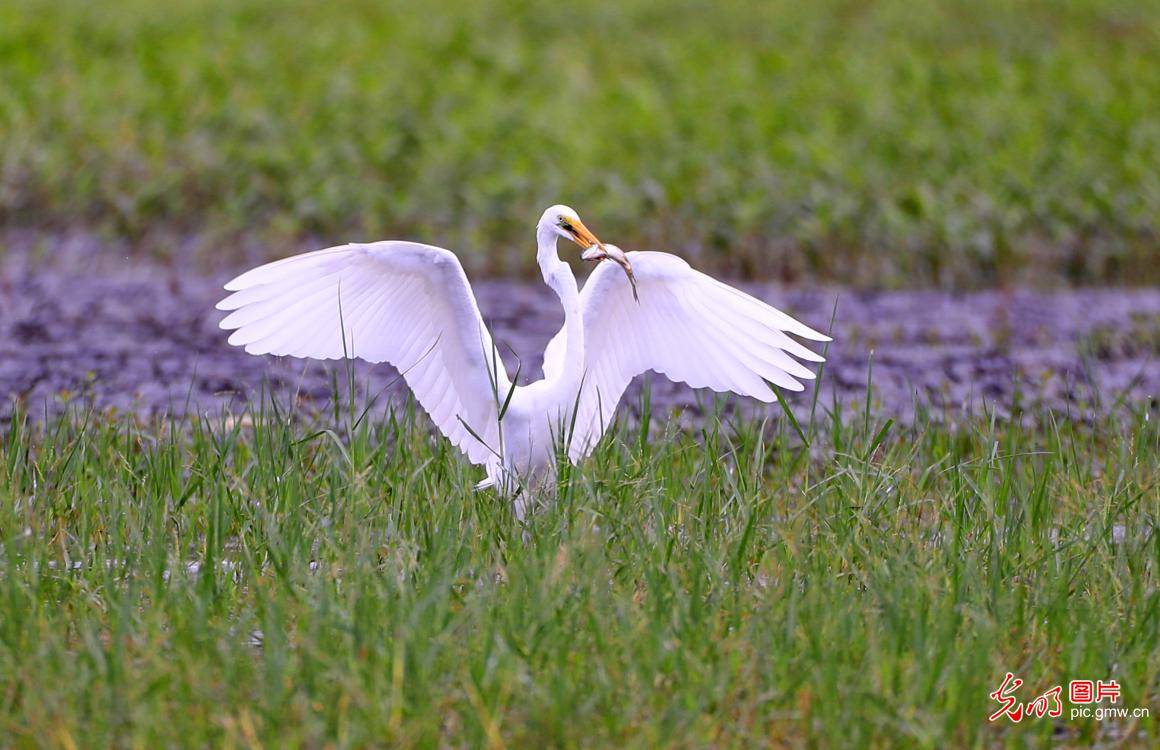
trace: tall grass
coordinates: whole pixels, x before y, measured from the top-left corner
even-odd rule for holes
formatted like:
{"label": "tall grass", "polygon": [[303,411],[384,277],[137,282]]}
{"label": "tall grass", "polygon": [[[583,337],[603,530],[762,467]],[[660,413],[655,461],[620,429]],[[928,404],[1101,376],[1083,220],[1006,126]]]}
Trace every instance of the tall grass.
{"label": "tall grass", "polygon": [[48,423],[17,417],[4,434],[0,478],[0,735],[11,745],[482,746],[994,746],[1106,740],[1155,744],[1156,723],[1040,720],[988,725],[992,692],[1009,669],[1027,680],[1025,699],[1072,678],[1118,679],[1127,705],[1158,707],[1160,436],[1153,412],[1092,418],[1043,413],[1031,427],[986,416],[952,425],[924,413],[909,427],[822,409],[801,426],[707,417],[698,433],[681,432],[667,422],[617,427],[588,462],[562,478],[555,502],[520,525],[503,499],[469,489],[479,475],[407,408],[363,418],[345,406],[314,418],[265,403],[242,416],[143,422],[78,410]]}

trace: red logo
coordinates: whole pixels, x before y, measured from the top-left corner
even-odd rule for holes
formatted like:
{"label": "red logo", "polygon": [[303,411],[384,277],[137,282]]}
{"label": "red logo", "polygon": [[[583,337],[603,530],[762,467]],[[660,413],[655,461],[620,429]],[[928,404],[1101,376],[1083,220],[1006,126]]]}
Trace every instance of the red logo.
{"label": "red logo", "polygon": [[1002,684],[999,688],[989,695],[992,699],[1002,704],[1001,708],[990,715],[987,720],[993,722],[1005,715],[1015,723],[1022,721],[1024,709],[1012,694],[1016,690],[1023,685],[1023,680],[1016,678],[1011,672],[1007,672]]}
{"label": "red logo", "polygon": [[1027,715],[1039,718],[1046,716],[1056,718],[1061,717],[1063,713],[1063,705],[1060,696],[1062,692],[1062,686],[1057,685],[1032,701],[1027,707]]}
{"label": "red logo", "polygon": [[[1020,723],[1025,716],[1039,718],[1048,717],[1057,718],[1063,715],[1062,686],[1056,685],[1026,704],[1019,702],[1014,694],[1025,682],[1008,671],[1001,685],[988,695],[1001,706],[988,717],[989,721],[994,722],[1005,716],[1014,723]],[[1068,699],[1073,704],[1100,704],[1106,699],[1113,705],[1120,700],[1120,685],[1114,680],[1103,681],[1073,680],[1068,684]],[[1073,718],[1092,713],[1087,709],[1072,709]]]}
{"label": "red logo", "polygon": [[1107,682],[1099,681],[1096,687],[1096,695],[1095,700],[1097,703],[1101,702],[1108,697],[1113,705],[1119,701],[1120,693],[1120,688],[1118,684],[1114,679]]}
{"label": "red logo", "polygon": [[1088,704],[1095,701],[1095,685],[1093,681],[1089,680],[1072,680],[1069,684],[1069,702],[1076,704]]}

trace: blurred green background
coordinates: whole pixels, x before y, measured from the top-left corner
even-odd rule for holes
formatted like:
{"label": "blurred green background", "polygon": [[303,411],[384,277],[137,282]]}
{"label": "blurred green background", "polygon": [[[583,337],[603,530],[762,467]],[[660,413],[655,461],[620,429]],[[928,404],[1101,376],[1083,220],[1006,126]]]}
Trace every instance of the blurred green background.
{"label": "blurred green background", "polygon": [[274,2],[24,0],[0,4],[0,229],[47,236],[80,229],[151,254],[218,266],[349,240],[408,236],[455,248],[473,273],[516,274],[534,267],[532,225],[546,204],[573,204],[602,237],[628,248],[669,248],[720,274],[893,286],[1158,282],[1160,195],[1160,11],[1155,0],[1028,2],[595,2]]}

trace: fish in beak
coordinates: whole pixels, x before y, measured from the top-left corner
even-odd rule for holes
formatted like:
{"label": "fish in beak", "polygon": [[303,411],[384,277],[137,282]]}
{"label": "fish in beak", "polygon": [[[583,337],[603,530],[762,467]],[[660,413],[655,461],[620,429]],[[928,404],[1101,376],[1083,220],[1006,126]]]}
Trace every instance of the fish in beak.
{"label": "fish in beak", "polygon": [[592,248],[593,246],[602,248],[603,244],[595,235],[592,231],[588,229],[578,217],[567,220],[563,220],[563,229],[574,242],[584,249]]}
{"label": "fish in beak", "polygon": [[602,260],[612,260],[622,267],[630,283],[635,301],[639,302],[636,282],[631,263],[625,252],[615,245],[607,245],[601,242],[577,217],[567,222],[563,227],[573,241],[583,248],[582,259],[593,262],[598,262]]}
{"label": "fish in beak", "polygon": [[626,253],[617,246],[610,244],[598,244],[587,248],[581,254],[582,260],[597,262],[604,260],[611,260],[621,266],[625,273],[631,286],[634,300],[639,303],[639,299],[636,282],[631,263],[628,258]]}

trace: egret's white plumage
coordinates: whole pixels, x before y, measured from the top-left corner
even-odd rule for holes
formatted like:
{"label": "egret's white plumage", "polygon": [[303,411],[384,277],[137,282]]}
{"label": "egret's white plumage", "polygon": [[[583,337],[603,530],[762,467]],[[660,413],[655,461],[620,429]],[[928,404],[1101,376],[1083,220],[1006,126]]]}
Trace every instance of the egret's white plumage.
{"label": "egret's white plumage", "polygon": [[[767,382],[790,391],[804,390],[800,379],[813,379],[815,374],[792,357],[819,363],[823,358],[789,337],[786,332],[808,339],[825,342],[829,338],[747,294],[695,270],[677,256],[661,252],[626,252],[636,278],[640,302],[634,301],[631,285],[624,273],[610,261],[598,264],[579,295],[583,323],[586,381],[580,397],[570,456],[575,462],[588,453],[610,423],[614,409],[632,378],[651,369],[676,382],[749,396],[768,403],[776,399]],[[566,367],[563,356],[569,334],[566,326],[549,342],[544,355],[544,371],[547,378],[561,377]]]}
{"label": "egret's white plumage", "polygon": [[570,267],[556,255],[558,237],[620,253],[618,247],[601,245],[570,207],[556,205],[546,210],[537,227],[537,259],[544,278],[564,305],[565,324],[545,349],[544,380],[513,388],[482,318],[463,268],[451,251],[419,243],[395,241],[345,245],[295,256],[250,270],[225,285],[230,294],[217,307],[230,312],[220,326],[233,331],[228,341],[253,353],[325,359],[352,357],[395,365],[439,430],[474,462],[488,468],[484,486],[496,484],[511,493],[520,480],[549,473],[563,440],[572,462],[590,453],[610,422],[617,403],[633,377],[650,369],[692,386],[733,392],[769,402],[776,398],[766,381],[787,390],[800,390],[813,373],[793,358],[820,363],[822,358],[786,334],[823,342],[829,338],[753,297],[697,271],[675,255],[658,252],[626,252],[640,295],[636,301],[628,278],[613,262],[599,262],[581,293]]}

